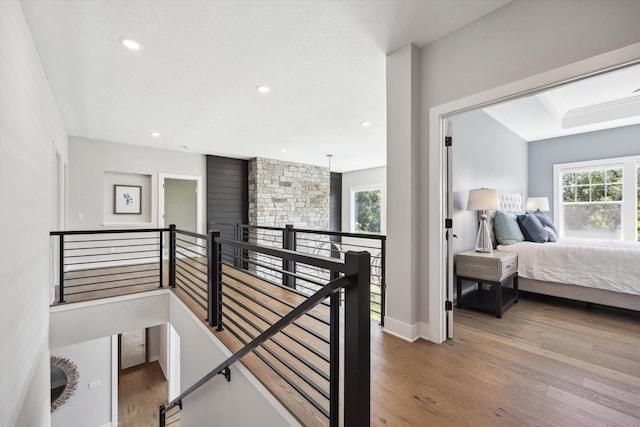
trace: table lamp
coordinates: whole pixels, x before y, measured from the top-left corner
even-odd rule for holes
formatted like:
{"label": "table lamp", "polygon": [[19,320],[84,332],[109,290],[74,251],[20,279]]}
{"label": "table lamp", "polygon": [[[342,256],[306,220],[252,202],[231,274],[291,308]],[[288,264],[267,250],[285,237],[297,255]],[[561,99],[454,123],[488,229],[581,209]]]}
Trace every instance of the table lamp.
{"label": "table lamp", "polygon": [[526,211],[530,211],[534,212],[538,209],[543,212],[549,212],[549,203],[547,197],[529,197],[525,207]]}
{"label": "table lamp", "polygon": [[477,236],[475,247],[476,252],[491,253],[493,248],[488,226],[486,211],[489,210],[498,210],[500,207],[497,191],[493,189],[482,189],[469,190],[469,195],[467,207],[468,210],[476,210],[480,212],[480,224]]}

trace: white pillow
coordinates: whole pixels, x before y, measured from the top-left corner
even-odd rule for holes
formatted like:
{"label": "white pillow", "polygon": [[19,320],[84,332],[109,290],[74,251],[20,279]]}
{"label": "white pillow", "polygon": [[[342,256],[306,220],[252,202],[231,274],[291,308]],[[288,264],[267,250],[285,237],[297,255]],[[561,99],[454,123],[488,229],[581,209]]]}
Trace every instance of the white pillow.
{"label": "white pillow", "polygon": [[547,226],[543,226],[543,228],[547,231],[548,235],[548,241],[551,242],[556,242],[557,240],[557,236],[553,229],[551,227]]}

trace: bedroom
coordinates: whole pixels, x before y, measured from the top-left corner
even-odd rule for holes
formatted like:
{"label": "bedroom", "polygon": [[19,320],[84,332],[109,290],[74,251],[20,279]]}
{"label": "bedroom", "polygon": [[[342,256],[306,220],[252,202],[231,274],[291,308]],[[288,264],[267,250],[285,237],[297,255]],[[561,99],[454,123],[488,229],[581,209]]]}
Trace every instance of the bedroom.
{"label": "bedroom", "polygon": [[[640,275],[638,260],[640,177],[640,98],[639,93],[640,67],[632,66],[500,104],[447,117],[452,127],[453,145],[450,175],[453,187],[453,254],[474,250],[478,228],[478,212],[466,209],[470,189],[487,188],[522,197],[517,206],[509,208],[512,213],[523,213],[528,197],[540,197],[548,205],[541,208],[558,230],[563,244],[570,238],[580,237],[621,240],[616,244],[626,246],[623,252],[595,254],[583,266],[575,262],[574,253],[584,253],[586,249],[566,249],[557,243],[536,244],[524,243],[547,253],[541,257],[520,253],[518,261],[520,289],[587,302],[640,311],[640,291],[635,278]],[[472,281],[462,281],[464,298],[477,287]],[[523,244],[499,246],[501,250],[513,251]],[[555,257],[561,264],[552,268],[548,262]],[[492,228],[491,211],[488,222]]]}

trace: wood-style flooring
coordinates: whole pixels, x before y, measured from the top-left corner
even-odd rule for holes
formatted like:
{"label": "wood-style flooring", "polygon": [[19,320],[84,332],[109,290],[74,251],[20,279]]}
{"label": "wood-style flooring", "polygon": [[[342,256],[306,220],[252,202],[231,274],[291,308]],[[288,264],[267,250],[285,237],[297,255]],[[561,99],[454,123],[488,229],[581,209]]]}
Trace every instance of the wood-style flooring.
{"label": "wood-style flooring", "polygon": [[[159,406],[167,403],[168,390],[167,383],[159,363],[155,361],[122,371],[119,376],[118,395],[118,427],[157,427],[159,423]],[[171,425],[177,427],[179,422]]]}
{"label": "wood-style flooring", "polygon": [[[411,343],[382,332],[376,322],[371,323],[371,426],[621,426],[625,427],[640,426],[640,313],[595,306],[527,294],[504,313],[501,320],[489,314],[463,309],[455,311],[454,338],[439,346],[423,340]],[[321,425],[325,420],[278,380],[276,375],[252,355],[241,360],[304,425]],[[163,401],[158,402],[149,413],[126,425],[157,425],[157,408]],[[179,289],[176,294],[203,320],[205,311]],[[234,349],[228,332],[212,332]],[[154,392],[150,386],[139,393],[141,399]],[[166,390],[159,395],[166,400]]]}
{"label": "wood-style flooring", "polygon": [[524,426],[640,426],[640,313],[602,308],[592,308],[580,303],[528,295],[511,307],[500,320],[488,314],[467,310],[455,310],[454,339],[440,345],[422,341],[409,343],[372,328],[372,394],[371,425],[425,425],[486,426],[501,425]]}
{"label": "wood-style flooring", "polygon": [[[454,338],[439,346],[423,340],[410,343],[382,331],[376,322],[372,322],[371,361],[371,426],[491,426],[495,425],[532,426],[640,426],[640,313],[613,309],[527,294],[498,319],[489,314],[468,310],[455,310]],[[304,425],[322,425],[324,420],[276,377],[272,371],[253,356],[241,360]],[[213,332],[232,349],[239,346],[227,332]],[[199,309],[179,290],[178,294],[197,314]]]}

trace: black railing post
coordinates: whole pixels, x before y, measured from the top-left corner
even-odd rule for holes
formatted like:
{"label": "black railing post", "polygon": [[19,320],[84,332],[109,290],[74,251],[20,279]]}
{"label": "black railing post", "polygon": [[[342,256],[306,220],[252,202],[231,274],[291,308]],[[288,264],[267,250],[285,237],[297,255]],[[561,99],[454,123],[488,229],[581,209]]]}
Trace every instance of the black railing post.
{"label": "black railing post", "polygon": [[380,326],[384,326],[384,322],[386,310],[386,240],[382,238],[381,243],[381,274],[380,281],[381,303],[380,313],[381,312]]}
{"label": "black railing post", "polygon": [[166,422],[165,405],[160,405],[159,410],[159,426],[161,427],[165,427]]}
{"label": "black railing post", "polygon": [[[242,251],[238,248],[234,248],[233,251],[235,256],[234,257],[234,266],[240,268],[241,268],[242,263],[241,256]],[[241,223],[239,221],[235,223],[234,230],[234,240],[239,241],[243,240],[242,239]]]}
{"label": "black railing post", "polygon": [[220,269],[220,249],[219,244],[216,240],[220,235],[220,231],[216,230],[211,230],[208,235],[207,256],[208,269],[207,300],[207,319],[209,326],[217,326],[221,331],[220,318]]}
{"label": "black railing post", "polygon": [[163,232],[161,229],[159,232],[159,284],[159,288],[163,288]]}
{"label": "black railing post", "polygon": [[176,286],[176,228],[175,224],[171,224],[169,227],[169,286],[175,288]]}
{"label": "black railing post", "polygon": [[368,426],[370,422],[370,316],[370,253],[365,251],[359,252],[348,251],[345,257],[345,272],[346,276],[357,282],[345,288],[345,297],[344,324],[345,331],[344,346],[344,426]]}
{"label": "black railing post", "polygon": [[[340,292],[331,295],[330,300],[330,395],[330,400],[329,415],[330,427],[339,427],[339,421],[340,385]],[[337,272],[331,273],[331,280],[337,279],[339,275]]]}
{"label": "black railing post", "polygon": [[[282,239],[282,248],[288,250],[295,250],[295,233],[293,230],[293,224],[286,224],[285,228],[282,231],[283,234]],[[293,280],[292,281],[293,277],[288,274],[283,273],[282,278],[282,282],[283,286],[286,286],[291,288],[295,288],[295,284]],[[295,273],[295,262],[283,259],[283,267],[282,267],[285,272]]]}
{"label": "black railing post", "polygon": [[59,237],[59,303],[64,303],[64,244],[64,234],[60,234]]}

